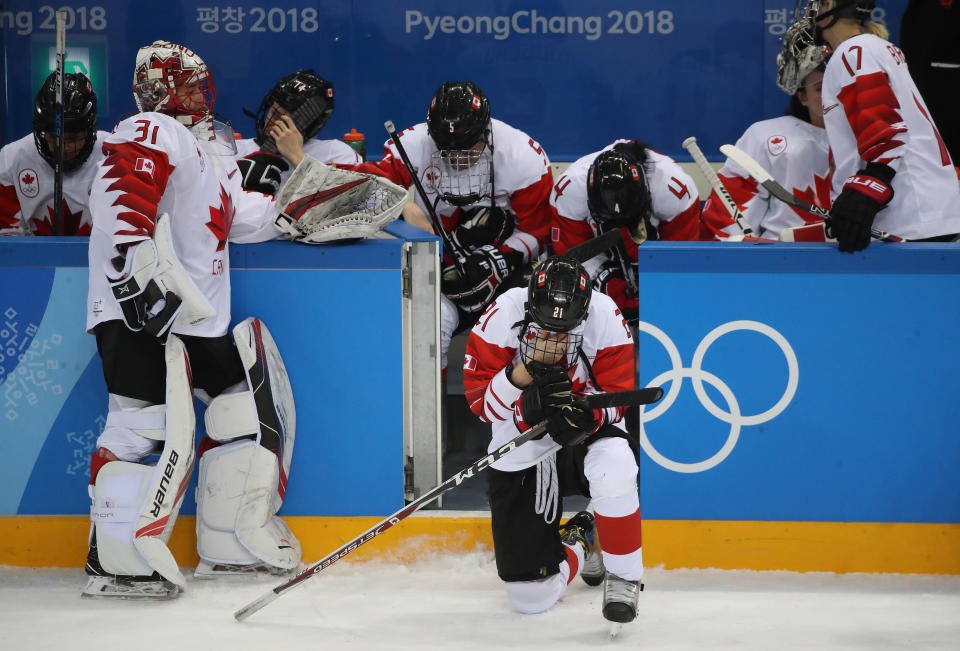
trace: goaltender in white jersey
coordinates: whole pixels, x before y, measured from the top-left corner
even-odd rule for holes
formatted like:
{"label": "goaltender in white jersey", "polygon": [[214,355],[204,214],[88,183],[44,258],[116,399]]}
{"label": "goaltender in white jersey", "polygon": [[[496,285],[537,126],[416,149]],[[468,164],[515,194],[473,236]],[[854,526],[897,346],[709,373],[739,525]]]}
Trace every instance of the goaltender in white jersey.
{"label": "goaltender in white jersey", "polygon": [[[103,144],[104,158],[91,188],[92,231],[89,247],[88,330],[95,335],[108,391],[108,415],[90,464],[91,529],[84,596],[163,599],[176,596],[187,584],[167,545],[196,460],[194,392],[206,402],[206,435],[200,446],[196,525],[199,563],[196,575],[203,577],[224,573],[293,570],[300,562],[300,544],[277,513],[285,495],[294,441],[295,413],[291,388],[279,351],[262,321],[248,317],[226,334],[231,321],[229,242],[259,242],[279,236],[271,197],[242,190],[231,128],[213,120],[214,87],[212,75],[200,57],[183,46],[159,40],[138,50],[134,78],[134,98],[141,112],[121,122]],[[156,465],[147,460],[159,452]]]}

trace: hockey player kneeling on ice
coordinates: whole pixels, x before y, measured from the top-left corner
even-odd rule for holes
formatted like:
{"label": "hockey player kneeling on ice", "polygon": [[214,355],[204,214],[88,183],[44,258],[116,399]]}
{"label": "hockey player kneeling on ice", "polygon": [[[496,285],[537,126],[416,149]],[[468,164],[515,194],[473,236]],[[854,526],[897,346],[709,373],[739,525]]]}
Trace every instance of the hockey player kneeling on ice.
{"label": "hockey player kneeling on ice", "polygon": [[[586,270],[572,258],[553,256],[534,269],[528,288],[513,288],[503,293],[490,305],[469,334],[464,367],[466,397],[474,414],[492,425],[491,452],[539,422],[547,421],[547,435],[529,442],[492,465],[487,477],[497,569],[513,608],[523,613],[540,613],[555,605],[578,574],[591,586],[604,582],[603,616],[618,624],[635,619],[643,571],[636,455],[638,441],[630,439],[622,422],[624,408],[588,409],[581,397],[586,394],[634,389],[634,347],[631,333],[611,297],[593,291]],[[582,511],[561,527],[562,497],[568,495],[589,495],[595,512]]]}
{"label": "hockey player kneeling on ice", "polygon": [[90,202],[93,224],[89,248],[89,284],[87,330],[95,335],[109,395],[107,420],[90,463],[91,526],[85,596],[169,598],[177,595],[187,583],[167,545],[195,462],[194,390],[210,403],[205,417],[212,444],[202,446],[198,495],[198,539],[203,568],[221,565],[289,570],[298,566],[301,547],[276,515],[285,489],[294,440],[295,416],[290,384],[272,336],[258,319],[246,319],[226,334],[231,320],[228,242],[254,242],[277,238],[274,202],[269,196],[243,190],[233,154],[232,129],[212,119],[214,88],[210,71],[197,55],[180,45],[158,41],[138,51],[134,79],[134,97],[141,112],[119,123],[103,144],[104,159],[91,187]]}

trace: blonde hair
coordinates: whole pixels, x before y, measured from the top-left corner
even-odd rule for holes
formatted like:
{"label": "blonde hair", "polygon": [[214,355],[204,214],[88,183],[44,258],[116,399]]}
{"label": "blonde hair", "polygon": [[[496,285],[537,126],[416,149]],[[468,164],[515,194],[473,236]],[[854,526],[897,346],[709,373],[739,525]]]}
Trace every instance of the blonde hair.
{"label": "blonde hair", "polygon": [[864,33],[871,34],[885,40],[889,40],[889,33],[887,29],[884,25],[871,21],[867,21],[862,24],[862,29]]}

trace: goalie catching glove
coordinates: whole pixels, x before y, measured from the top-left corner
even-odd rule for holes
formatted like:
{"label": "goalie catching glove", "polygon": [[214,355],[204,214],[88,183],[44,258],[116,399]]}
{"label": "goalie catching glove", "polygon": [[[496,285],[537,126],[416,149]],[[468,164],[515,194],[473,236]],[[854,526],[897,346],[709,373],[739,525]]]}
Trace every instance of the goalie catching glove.
{"label": "goalie catching glove", "polygon": [[288,234],[295,241],[311,243],[371,237],[399,217],[408,197],[407,190],[382,177],[345,170],[323,164],[309,156],[305,156],[277,197],[278,215],[274,222],[278,229]]}
{"label": "goalie catching glove", "polygon": [[894,193],[891,185],[895,172],[890,166],[880,163],[869,163],[864,169],[847,180],[840,194],[834,202],[830,212],[833,218],[831,224],[832,234],[837,239],[839,251],[852,253],[867,248],[871,239],[871,229],[876,215],[892,198]]}

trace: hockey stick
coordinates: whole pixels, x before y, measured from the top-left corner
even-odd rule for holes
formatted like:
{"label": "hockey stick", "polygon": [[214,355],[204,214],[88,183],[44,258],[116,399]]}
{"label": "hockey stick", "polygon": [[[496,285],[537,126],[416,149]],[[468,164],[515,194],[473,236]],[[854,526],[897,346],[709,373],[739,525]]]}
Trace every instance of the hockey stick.
{"label": "hockey stick", "polygon": [[59,9],[56,13],[56,70],[55,93],[55,147],[53,235],[63,235],[63,212],[62,208],[63,190],[64,134],[63,128],[64,120],[64,109],[63,96],[65,68],[65,46],[66,12]]}
{"label": "hockey stick", "polygon": [[[824,220],[825,235],[832,238],[830,227],[832,216],[829,211],[797,197],[782,186],[755,160],[742,150],[732,145],[727,144],[720,147],[720,151],[743,168],[773,196],[783,202],[819,217]],[[887,242],[901,242],[902,238],[880,230],[871,228],[871,234],[873,238]]]}
{"label": "hockey stick", "polygon": [[[501,458],[514,451],[524,443],[540,436],[546,431],[548,424],[544,421],[522,433],[496,450],[481,458],[398,511],[394,513],[319,561],[311,565],[294,577],[233,613],[236,621],[242,621],[272,602],[286,591],[304,582],[387,530],[446,492],[459,485],[466,479],[473,477]],[[585,396],[589,408],[604,408],[616,406],[629,406],[655,403],[663,396],[663,390],[658,387]]]}
{"label": "hockey stick", "polygon": [[682,147],[690,153],[696,165],[718,196],[724,206],[739,228],[744,236],[753,236],[754,232],[746,220],[733,199],[715,171],[711,166],[702,151],[697,144],[695,137],[691,136],[683,141]]}
{"label": "hockey stick", "polygon": [[465,275],[463,266],[465,257],[463,253],[448,236],[427,195],[413,167],[392,121],[387,120],[384,125],[396,147],[406,168],[425,207],[434,229],[443,242],[445,250],[449,251],[454,259],[456,267],[461,276]]}
{"label": "hockey stick", "polygon": [[622,236],[618,228],[607,232],[590,240],[581,243],[568,249],[565,255],[573,258],[582,263],[596,256],[601,254],[618,245],[622,240]]}

